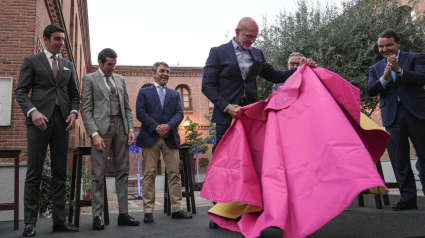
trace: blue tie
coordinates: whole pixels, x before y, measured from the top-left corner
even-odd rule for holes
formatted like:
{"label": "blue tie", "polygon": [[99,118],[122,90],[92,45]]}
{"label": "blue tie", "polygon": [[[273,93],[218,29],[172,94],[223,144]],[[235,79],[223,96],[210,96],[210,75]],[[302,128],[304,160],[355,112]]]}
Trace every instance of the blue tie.
{"label": "blue tie", "polygon": [[397,79],[397,76],[395,72],[393,71],[392,70],[391,75],[392,76],[394,83],[395,83]]}
{"label": "blue tie", "polygon": [[161,106],[163,109],[165,97],[165,92],[164,94],[165,85],[164,87],[162,86],[158,86],[159,90],[158,89],[159,95]]}

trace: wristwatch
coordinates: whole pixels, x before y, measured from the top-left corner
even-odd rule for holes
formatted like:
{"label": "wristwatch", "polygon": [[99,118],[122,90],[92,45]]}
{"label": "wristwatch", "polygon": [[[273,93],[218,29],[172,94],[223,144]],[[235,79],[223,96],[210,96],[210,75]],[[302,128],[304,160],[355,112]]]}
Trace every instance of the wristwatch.
{"label": "wristwatch", "polygon": [[397,74],[401,74],[402,72],[402,68],[399,67],[399,70],[396,71]]}

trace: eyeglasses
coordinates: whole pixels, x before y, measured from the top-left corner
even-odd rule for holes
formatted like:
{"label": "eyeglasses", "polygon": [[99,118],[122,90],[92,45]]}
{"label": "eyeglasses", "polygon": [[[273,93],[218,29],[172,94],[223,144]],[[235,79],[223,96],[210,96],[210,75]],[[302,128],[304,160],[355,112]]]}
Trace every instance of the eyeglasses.
{"label": "eyeglasses", "polygon": [[244,35],[246,37],[250,40],[254,40],[258,37],[256,36],[246,34],[240,29],[239,29]]}
{"label": "eyeglasses", "polygon": [[289,62],[289,65],[292,66],[298,66],[301,64],[298,62]]}

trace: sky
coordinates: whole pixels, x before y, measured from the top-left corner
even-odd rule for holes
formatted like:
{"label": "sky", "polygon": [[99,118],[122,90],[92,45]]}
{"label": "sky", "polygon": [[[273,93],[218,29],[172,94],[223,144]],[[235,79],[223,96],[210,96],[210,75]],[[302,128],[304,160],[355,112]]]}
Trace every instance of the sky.
{"label": "sky", "polygon": [[[103,48],[112,48],[118,53],[117,65],[138,66],[151,66],[158,61],[166,62],[171,66],[203,67],[211,48],[228,42],[235,34],[236,25],[241,18],[248,16],[256,20],[261,29],[264,16],[270,22],[274,22],[280,11],[292,11],[295,7],[293,0],[213,0],[119,0],[88,0],[88,6],[89,24],[92,64],[97,65],[97,55]],[[340,0],[329,0],[339,5]]]}

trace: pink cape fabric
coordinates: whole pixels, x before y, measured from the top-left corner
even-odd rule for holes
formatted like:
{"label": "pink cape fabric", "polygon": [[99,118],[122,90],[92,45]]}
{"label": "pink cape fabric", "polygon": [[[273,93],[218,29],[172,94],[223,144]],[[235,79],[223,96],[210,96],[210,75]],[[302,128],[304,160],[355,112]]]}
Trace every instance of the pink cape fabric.
{"label": "pink cape fabric", "polygon": [[390,135],[383,130],[363,130],[360,125],[360,91],[336,74],[325,69],[302,66],[275,92],[271,94],[267,100],[261,101],[243,108],[243,118],[236,119],[222,139],[211,161],[201,193],[201,197],[215,202],[224,203],[235,201],[262,207],[264,211],[244,214],[235,220],[209,213],[210,217],[220,226],[227,229],[240,232],[246,237],[258,237],[263,229],[270,227],[278,227],[284,230],[284,237],[307,237],[347,208],[356,196],[366,189],[376,186],[385,186],[375,167],[375,163],[384,152]]}

